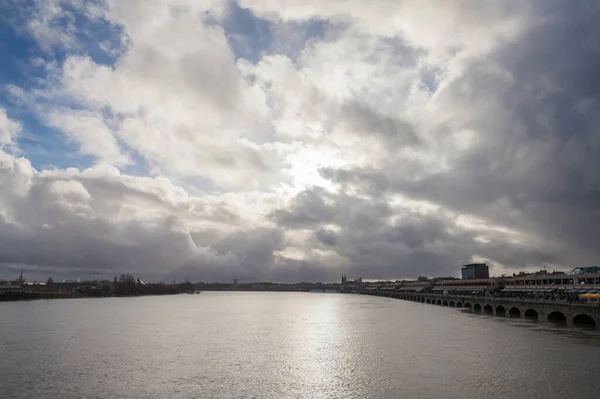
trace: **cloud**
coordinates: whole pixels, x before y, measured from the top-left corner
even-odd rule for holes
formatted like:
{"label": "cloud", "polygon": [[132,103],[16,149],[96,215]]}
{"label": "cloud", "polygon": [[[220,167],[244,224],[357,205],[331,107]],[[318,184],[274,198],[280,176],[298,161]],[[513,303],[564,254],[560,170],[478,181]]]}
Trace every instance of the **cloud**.
{"label": "cloud", "polygon": [[81,3],[73,1],[55,0],[47,1],[35,0],[30,10],[30,17],[24,27],[28,32],[38,43],[43,50],[48,51],[57,46],[68,48],[76,44],[75,29],[75,12],[67,10],[67,7],[75,7],[81,10]]}
{"label": "cloud", "polygon": [[301,255],[300,259],[309,261],[323,252],[334,252],[344,259],[343,267],[356,275],[367,275],[376,278],[399,278],[421,274],[456,275],[458,265],[482,258],[495,265],[497,272],[508,272],[512,268],[526,268],[536,265],[553,265],[557,260],[550,245],[542,249],[535,247],[539,243],[534,240],[530,241],[519,232],[465,220],[459,214],[394,197],[390,194],[376,196],[360,196],[333,193],[320,189],[300,193],[288,208],[276,210],[272,215],[279,226],[285,227],[287,231],[308,232],[294,244]]}
{"label": "cloud", "polygon": [[250,267],[255,267],[254,275],[267,277],[268,270],[261,269],[273,262],[273,252],[283,246],[282,233],[275,227],[248,225],[238,211],[216,199],[191,197],[184,189],[173,185],[164,178],[145,178],[122,175],[114,168],[101,166],[81,171],[74,169],[39,172],[32,168],[28,160],[0,152],[0,181],[3,188],[0,198],[0,265],[26,265],[62,275],[87,275],[95,268],[105,276],[128,270],[154,278],[192,271],[196,277],[225,278],[252,276]]}
{"label": "cloud", "polygon": [[0,108],[0,147],[9,147],[14,146],[15,140],[18,135],[22,130],[22,125],[17,121],[13,120],[8,117],[5,109]]}
{"label": "cloud", "polygon": [[101,114],[88,111],[80,111],[69,109],[64,110],[52,110],[46,115],[47,119],[47,124],[60,130],[79,143],[80,147],[82,153],[93,155],[101,162],[108,163],[117,166],[123,166],[132,162],[127,155],[123,154],[114,134],[105,122]]}
{"label": "cloud", "polygon": [[[598,51],[595,3],[457,1],[381,1],[376,8],[364,2],[268,1],[154,1],[109,1],[86,5],[66,2],[36,3],[24,13],[30,34],[42,49],[65,52],[34,61],[42,75],[25,84],[10,82],[8,99],[77,145],[78,155],[94,158],[88,169],[35,170],[36,159],[2,153],[0,207],[0,265],[17,265],[69,274],[96,268],[111,272],[126,269],[154,276],[188,275],[204,279],[332,280],[342,273],[370,278],[415,277],[419,275],[456,275],[461,262],[489,260],[495,274],[545,267],[558,269],[595,262],[599,254],[593,238],[598,235],[598,114]],[[0,143],[14,143],[20,126],[0,112]],[[92,45],[88,39],[97,36],[103,46]]]}
{"label": "cloud", "polygon": [[[271,127],[264,119],[266,110],[260,96],[243,78],[236,64],[223,29],[209,20],[217,15],[206,8],[216,2],[199,3],[135,2],[116,3],[108,2],[103,12],[97,12],[90,17],[105,21],[105,26],[121,35],[123,53],[114,65],[101,64],[88,54],[68,53],[64,61],[58,65],[53,61],[45,66],[51,72],[45,77],[43,90],[30,91],[30,106],[45,124],[61,130],[80,144],[81,153],[93,155],[99,160],[121,166],[130,163],[126,153],[132,150],[147,161],[152,172],[182,177],[202,177],[213,186],[228,187],[241,184],[256,186],[272,182],[268,172],[276,173],[278,159],[262,146],[271,136]],[[141,14],[131,14],[140,8],[153,15],[145,20]],[[72,12],[57,4],[55,14]]]}
{"label": "cloud", "polygon": [[[596,151],[598,122],[596,115],[597,97],[592,70],[598,63],[597,51],[590,51],[590,36],[584,33],[595,30],[583,15],[583,9],[574,10],[555,5],[543,8],[544,13],[521,41],[500,47],[492,56],[472,60],[461,75],[446,83],[431,104],[432,133],[447,150],[440,152],[439,162],[444,162],[443,167],[427,173],[420,169],[399,174],[391,168],[348,168],[344,170],[324,170],[325,175],[337,181],[342,187],[380,196],[382,191],[399,193],[412,198],[426,200],[459,214],[474,215],[493,225],[510,226],[528,237],[537,239],[543,248],[552,249],[559,264],[568,265],[594,263],[598,255],[592,239],[597,233],[595,227],[597,186],[595,158],[589,156]],[[556,54],[556,42],[563,43],[561,54]]]}
{"label": "cloud", "polygon": [[282,4],[274,0],[263,0],[255,1],[241,0],[241,5],[250,9],[259,16],[275,19],[301,21],[319,18],[350,25],[353,30],[383,37],[402,37],[412,46],[426,49],[440,57],[456,56],[460,52],[474,53],[492,48],[502,41],[515,39],[527,20],[530,6],[514,1],[499,3],[487,1],[466,0],[455,2],[447,2],[436,0],[386,0],[378,2],[378,7],[371,7],[362,1],[354,0],[343,2],[328,2],[327,4],[314,0],[307,1],[289,0]]}

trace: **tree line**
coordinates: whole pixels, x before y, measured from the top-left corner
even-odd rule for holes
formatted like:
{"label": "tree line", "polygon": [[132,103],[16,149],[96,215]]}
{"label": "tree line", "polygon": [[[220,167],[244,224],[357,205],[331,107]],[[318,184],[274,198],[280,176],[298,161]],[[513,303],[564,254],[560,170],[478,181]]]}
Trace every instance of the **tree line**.
{"label": "tree line", "polygon": [[139,279],[130,274],[121,274],[118,278],[115,276],[112,283],[112,294],[120,296],[145,295],[162,295],[177,294],[194,290],[194,285],[189,282],[175,284],[155,283],[144,283]]}
{"label": "tree line", "polygon": [[[89,281],[84,281],[77,283],[68,283],[72,285],[76,284],[77,287],[72,289],[85,295],[102,296],[126,296],[149,295],[168,295],[194,291],[194,285],[188,281],[181,283],[174,283],[170,284],[160,283],[145,283],[139,278],[127,273],[123,273],[111,280]],[[61,285],[65,283],[56,283],[53,278],[49,277],[44,285],[33,284],[29,289],[39,292],[47,292],[62,291]],[[0,284],[24,285],[25,281],[21,275],[18,279],[11,281],[0,281]],[[35,287],[41,287],[37,290]]]}

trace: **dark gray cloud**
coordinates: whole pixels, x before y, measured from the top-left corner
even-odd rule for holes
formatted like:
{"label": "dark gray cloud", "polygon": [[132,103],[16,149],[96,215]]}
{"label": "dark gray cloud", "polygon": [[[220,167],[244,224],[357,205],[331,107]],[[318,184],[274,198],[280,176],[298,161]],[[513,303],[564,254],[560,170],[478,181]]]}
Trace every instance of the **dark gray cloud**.
{"label": "dark gray cloud", "polygon": [[[443,212],[434,212],[418,215],[405,208],[391,208],[383,198],[349,196],[345,194],[334,194],[320,190],[312,190],[298,195],[294,204],[288,210],[274,212],[279,221],[285,228],[311,231],[314,238],[310,244],[311,248],[333,251],[348,260],[347,265],[339,269],[356,276],[369,276],[369,278],[412,277],[420,275],[456,275],[460,265],[471,261],[473,255],[483,256],[505,265],[523,268],[550,265],[557,260],[552,253],[544,249],[531,248],[511,241],[511,236],[497,233],[491,233],[484,228],[472,228],[457,226],[453,217]],[[307,209],[315,204],[315,197],[320,197],[328,202],[330,212],[322,212],[325,216],[319,224],[313,217],[306,218]],[[493,236],[492,241],[477,241],[480,236]],[[336,229],[327,228],[328,223],[335,225]]]}
{"label": "dark gray cloud", "polygon": [[333,247],[337,245],[339,241],[337,234],[333,231],[326,228],[320,227],[315,232],[315,236],[318,241],[325,246],[329,246]]}
{"label": "dark gray cloud", "polygon": [[341,119],[346,123],[345,130],[352,131],[359,136],[369,135],[371,139],[376,137],[381,139],[391,149],[397,149],[403,146],[419,146],[421,141],[415,131],[414,127],[408,122],[382,113],[366,104],[355,101],[343,105],[341,111]]}
{"label": "dark gray cloud", "polygon": [[[584,2],[574,5],[561,2],[539,2],[535,21],[520,41],[508,44],[483,59],[473,60],[464,73],[439,94],[439,102],[448,112],[471,111],[460,127],[476,132],[477,140],[473,147],[449,159],[449,165],[444,171],[418,176],[408,173],[396,173],[393,167],[378,170],[366,168],[325,169],[323,175],[338,183],[342,189],[357,188],[374,197],[390,192],[400,193],[414,199],[431,201],[457,213],[475,215],[493,224],[510,227],[535,237],[542,242],[541,255],[518,253],[531,261],[558,262],[566,266],[596,262],[600,253],[594,238],[600,233],[600,180],[598,176],[600,141],[600,81],[596,72],[600,66],[600,30],[596,22],[600,9],[596,3]],[[524,265],[517,257],[504,255],[502,263],[516,267]],[[436,134],[441,139],[453,129],[442,125]],[[413,236],[424,237],[424,232],[420,231],[406,236],[402,242],[410,242]],[[490,250],[483,250],[480,254],[492,258]],[[501,250],[494,259],[500,261]]]}

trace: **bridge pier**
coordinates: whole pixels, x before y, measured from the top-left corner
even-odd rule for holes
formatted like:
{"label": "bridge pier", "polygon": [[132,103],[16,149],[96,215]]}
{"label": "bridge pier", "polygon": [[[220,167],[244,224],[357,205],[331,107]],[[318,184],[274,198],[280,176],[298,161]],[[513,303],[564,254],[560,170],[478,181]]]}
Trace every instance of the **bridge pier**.
{"label": "bridge pier", "polygon": [[[562,312],[550,309],[543,308],[538,312],[539,316],[539,321],[557,326],[561,326],[569,328],[573,327],[573,316],[570,311]],[[559,316],[562,315],[563,317]]]}
{"label": "bridge pier", "polygon": [[499,305],[499,306],[494,307],[494,315],[498,317],[506,317],[506,310],[503,306]]}

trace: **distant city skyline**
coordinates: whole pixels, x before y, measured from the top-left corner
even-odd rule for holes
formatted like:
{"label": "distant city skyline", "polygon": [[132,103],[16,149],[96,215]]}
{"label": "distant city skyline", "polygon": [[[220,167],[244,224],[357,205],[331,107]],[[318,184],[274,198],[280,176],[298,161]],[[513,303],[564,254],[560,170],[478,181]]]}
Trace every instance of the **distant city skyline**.
{"label": "distant city skyline", "polygon": [[[281,281],[259,280],[245,280],[234,279],[230,281],[217,280],[213,281],[200,279],[196,281],[190,280],[187,276],[181,280],[165,280],[147,281],[153,283],[186,283],[191,282],[195,284],[227,284],[236,285],[261,284],[265,283],[272,284],[330,284],[343,283],[354,284],[357,280],[360,284],[365,283],[387,282],[410,281],[428,281],[449,279],[464,280],[469,280],[464,275],[460,275],[465,267],[470,265],[462,265],[457,276],[422,276],[411,278],[406,277],[400,278],[370,279],[359,276],[349,277],[345,274],[340,275],[338,280],[326,281]],[[559,274],[570,275],[596,273],[600,273],[600,266],[589,266],[587,267],[579,267],[568,270],[548,270],[542,269],[535,271],[519,271],[509,275],[505,274],[499,275],[490,274],[489,277],[475,277],[479,279],[520,277],[528,275],[534,275],[538,276]],[[49,278],[56,282],[70,283],[77,282],[104,281],[109,281],[122,275],[118,274],[112,277],[102,277],[97,273],[91,273],[95,278],[67,278],[60,280],[56,280],[51,276],[45,279],[31,279],[21,273],[17,278],[8,278],[0,276],[0,281],[5,281],[10,282],[21,281],[27,284],[38,283],[44,284]]]}

